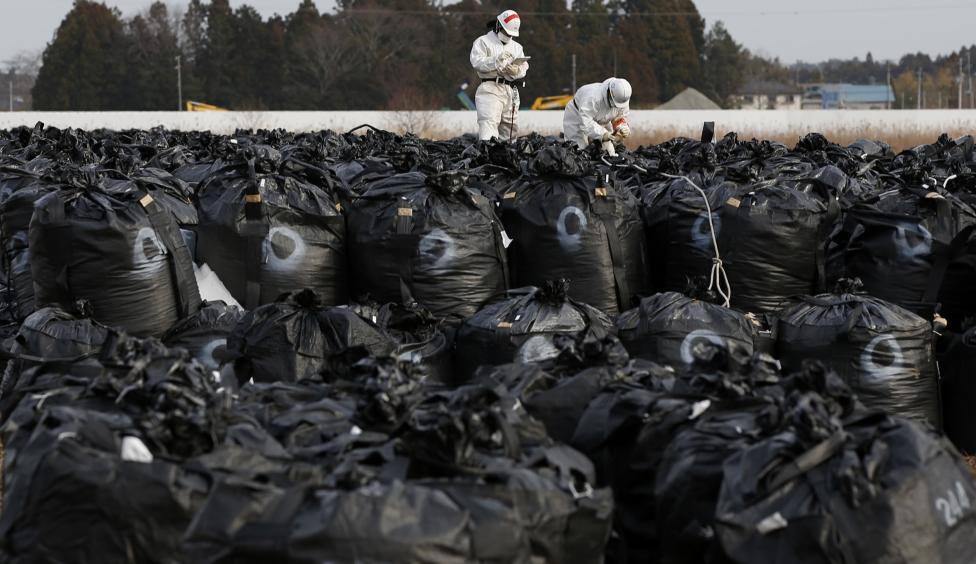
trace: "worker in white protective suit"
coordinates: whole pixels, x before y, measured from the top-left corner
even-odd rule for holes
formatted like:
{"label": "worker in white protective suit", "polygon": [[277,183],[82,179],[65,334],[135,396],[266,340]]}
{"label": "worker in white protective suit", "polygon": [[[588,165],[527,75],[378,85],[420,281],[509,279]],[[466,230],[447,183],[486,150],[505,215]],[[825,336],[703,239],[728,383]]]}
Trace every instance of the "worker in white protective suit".
{"label": "worker in white protective suit", "polygon": [[610,78],[600,83],[587,84],[578,89],[572,102],[567,105],[564,111],[563,128],[565,138],[575,142],[582,150],[593,141],[600,141],[604,149],[612,156],[616,154],[614,146],[614,142],[620,142],[632,133],[627,120],[629,113],[629,103],[632,93],[632,87],[627,80],[620,78]]}
{"label": "worker in white protective suit", "polygon": [[514,10],[505,10],[490,25],[490,31],[474,41],[470,55],[470,62],[481,80],[475,96],[479,139],[486,140],[496,136],[510,141],[517,133],[517,124],[519,101],[518,86],[522,84],[529,66],[522,47],[514,38],[519,36],[520,18]]}

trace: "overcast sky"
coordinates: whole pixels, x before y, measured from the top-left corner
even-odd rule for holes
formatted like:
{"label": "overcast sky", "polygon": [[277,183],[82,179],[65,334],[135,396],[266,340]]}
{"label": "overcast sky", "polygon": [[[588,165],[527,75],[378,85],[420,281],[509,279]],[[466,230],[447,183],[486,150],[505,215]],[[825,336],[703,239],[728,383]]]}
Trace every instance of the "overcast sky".
{"label": "overcast sky", "polygon": [[[722,19],[735,38],[751,50],[789,62],[800,60],[814,62],[831,58],[863,57],[870,50],[876,59],[897,58],[908,52],[947,53],[965,44],[976,43],[976,34],[971,31],[976,20],[976,0],[694,0],[709,24]],[[72,0],[4,0],[0,12],[0,62],[21,50],[43,49],[72,4]],[[299,0],[231,0],[234,6],[247,2],[265,15],[291,12]],[[135,13],[149,5],[152,0],[108,0],[108,4],[119,7],[125,14]],[[327,10],[334,6],[333,0],[316,0],[321,10]],[[531,18],[524,18],[525,32],[531,33]]]}

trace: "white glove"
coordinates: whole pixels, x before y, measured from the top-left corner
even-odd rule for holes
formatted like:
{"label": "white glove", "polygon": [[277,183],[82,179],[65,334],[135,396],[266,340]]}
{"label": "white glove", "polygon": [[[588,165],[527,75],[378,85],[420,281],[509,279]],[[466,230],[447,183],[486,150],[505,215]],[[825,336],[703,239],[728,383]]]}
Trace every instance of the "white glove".
{"label": "white glove", "polygon": [[519,64],[512,62],[505,67],[502,72],[503,76],[513,81],[516,77],[524,76],[523,64]]}
{"label": "white glove", "polygon": [[631,127],[626,122],[616,129],[616,135],[621,139],[625,139],[631,135]]}
{"label": "white glove", "polygon": [[603,149],[609,156],[613,157],[617,156],[617,155],[613,141],[605,141],[603,144]]}
{"label": "white glove", "polygon": [[605,143],[609,142],[613,138],[613,134],[609,131],[605,130],[604,131],[600,139],[601,142]]}
{"label": "white glove", "polygon": [[495,64],[496,70],[500,73],[504,73],[504,69],[509,66],[513,62],[515,57],[512,53],[507,51],[503,51],[497,56],[495,60]]}

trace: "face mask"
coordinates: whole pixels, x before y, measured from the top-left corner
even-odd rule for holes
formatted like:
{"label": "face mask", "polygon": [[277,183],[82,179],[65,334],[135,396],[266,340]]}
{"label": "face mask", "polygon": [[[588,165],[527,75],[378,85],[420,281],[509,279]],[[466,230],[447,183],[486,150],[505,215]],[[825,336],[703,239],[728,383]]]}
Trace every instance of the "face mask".
{"label": "face mask", "polygon": [[502,30],[500,29],[496,31],[496,34],[499,39],[503,44],[507,44],[511,41],[511,37],[506,33]]}

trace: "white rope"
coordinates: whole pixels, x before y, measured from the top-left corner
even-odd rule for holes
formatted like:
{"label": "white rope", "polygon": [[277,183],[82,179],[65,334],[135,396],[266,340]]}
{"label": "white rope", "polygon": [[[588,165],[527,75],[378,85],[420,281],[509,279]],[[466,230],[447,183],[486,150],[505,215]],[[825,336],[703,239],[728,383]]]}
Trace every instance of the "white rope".
{"label": "white rope", "polygon": [[712,218],[712,211],[705,191],[687,176],[678,176],[667,174],[663,174],[663,176],[674,179],[683,179],[696,189],[702,197],[705,205],[711,239],[713,245],[714,255],[709,277],[709,285],[708,289],[717,291],[724,301],[724,307],[730,307],[732,291],[720,254]]}

